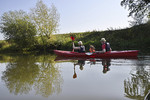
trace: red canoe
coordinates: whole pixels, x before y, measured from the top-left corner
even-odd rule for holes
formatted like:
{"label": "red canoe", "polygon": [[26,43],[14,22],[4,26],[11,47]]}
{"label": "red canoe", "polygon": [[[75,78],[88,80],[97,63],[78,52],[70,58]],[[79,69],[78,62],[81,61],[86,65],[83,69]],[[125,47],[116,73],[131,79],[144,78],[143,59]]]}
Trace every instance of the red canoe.
{"label": "red canoe", "polygon": [[68,57],[79,57],[94,58],[124,58],[133,57],[137,57],[139,51],[137,50],[133,50],[119,51],[114,51],[103,53],[95,52],[97,53],[81,53],[68,51],[56,50],[54,50],[54,53],[59,56]]}

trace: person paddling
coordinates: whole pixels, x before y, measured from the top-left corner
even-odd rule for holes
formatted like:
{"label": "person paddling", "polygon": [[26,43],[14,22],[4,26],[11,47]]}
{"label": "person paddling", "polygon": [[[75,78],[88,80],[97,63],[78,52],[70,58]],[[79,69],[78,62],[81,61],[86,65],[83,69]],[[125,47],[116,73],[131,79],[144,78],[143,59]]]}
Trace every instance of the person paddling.
{"label": "person paddling", "polygon": [[73,41],[73,51],[75,49],[76,51],[77,49],[79,53],[84,53],[85,51],[85,47],[82,42],[83,41],[79,41],[78,44],[80,46],[76,47],[75,46]]}
{"label": "person paddling", "polygon": [[102,46],[101,49],[102,47],[102,51],[99,52],[101,53],[110,52],[112,50],[109,43],[107,42],[106,42],[105,38],[101,38],[101,42]]}

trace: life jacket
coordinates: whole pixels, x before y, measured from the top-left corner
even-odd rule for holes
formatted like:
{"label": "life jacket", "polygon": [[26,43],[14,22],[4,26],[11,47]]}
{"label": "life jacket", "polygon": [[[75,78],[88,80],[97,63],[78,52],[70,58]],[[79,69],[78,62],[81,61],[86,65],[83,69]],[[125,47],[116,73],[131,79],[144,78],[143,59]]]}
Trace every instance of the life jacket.
{"label": "life jacket", "polygon": [[96,51],[95,50],[91,48],[88,50],[92,53]]}
{"label": "life jacket", "polygon": [[102,44],[102,50],[104,45],[105,47],[106,52],[110,51],[110,44],[108,42],[104,42],[106,43]]}
{"label": "life jacket", "polygon": [[110,45],[107,41],[105,44],[105,46],[106,52],[110,51]]}
{"label": "life jacket", "polygon": [[84,53],[85,51],[85,46],[80,46],[80,49],[77,51],[80,53]]}

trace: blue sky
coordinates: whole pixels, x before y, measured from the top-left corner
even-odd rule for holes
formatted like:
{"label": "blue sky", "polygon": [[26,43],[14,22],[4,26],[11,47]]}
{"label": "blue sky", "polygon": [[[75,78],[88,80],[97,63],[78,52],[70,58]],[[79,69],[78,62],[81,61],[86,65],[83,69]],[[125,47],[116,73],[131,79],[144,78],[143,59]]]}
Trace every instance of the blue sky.
{"label": "blue sky", "polygon": [[[128,18],[128,13],[127,9],[123,9],[125,8],[120,5],[121,0],[43,0],[44,3],[49,7],[50,7],[52,3],[55,5],[60,15],[60,21],[59,32],[57,33],[62,33],[79,32],[83,32],[97,30],[101,31],[102,30],[106,30],[109,28],[113,28],[117,29],[120,28],[124,28],[129,27],[129,25],[128,21],[132,19]],[[23,10],[27,12],[29,12],[31,7],[32,8],[35,7],[37,0],[0,0],[0,17],[5,12],[17,10]],[[0,33],[0,39],[3,39],[2,35]]]}

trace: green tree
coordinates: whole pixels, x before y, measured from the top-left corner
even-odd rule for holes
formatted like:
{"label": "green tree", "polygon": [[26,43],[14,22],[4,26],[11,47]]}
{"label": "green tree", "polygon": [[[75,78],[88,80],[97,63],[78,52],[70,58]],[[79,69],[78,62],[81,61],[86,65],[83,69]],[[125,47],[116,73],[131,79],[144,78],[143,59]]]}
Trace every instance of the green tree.
{"label": "green tree", "polygon": [[147,19],[150,14],[150,0],[122,0],[121,2],[121,6],[124,6],[126,9],[127,7],[130,12],[129,13],[129,18],[130,16],[134,18],[132,19],[135,20],[131,22],[131,24],[138,25],[142,23],[143,23],[144,19],[145,21],[145,16]]}
{"label": "green tree", "polygon": [[44,4],[42,0],[41,0],[36,3],[36,7],[31,9],[31,16],[33,17],[31,17],[34,23],[35,24],[38,31],[39,35],[41,38],[44,44],[45,43],[46,43],[49,38],[50,40],[52,33],[53,35],[53,33],[58,31],[58,29],[57,29],[59,25],[59,13],[58,13],[56,8],[52,3],[51,8],[49,8]]}
{"label": "green tree", "polygon": [[29,18],[27,14],[23,11],[22,10],[18,11],[10,11],[3,14],[1,20],[2,22],[0,27],[1,31],[1,33],[3,33],[6,39],[13,40],[11,41],[15,42],[18,47],[24,48],[29,47],[33,45],[35,40],[34,37],[36,34],[36,29],[33,23],[31,23]]}

